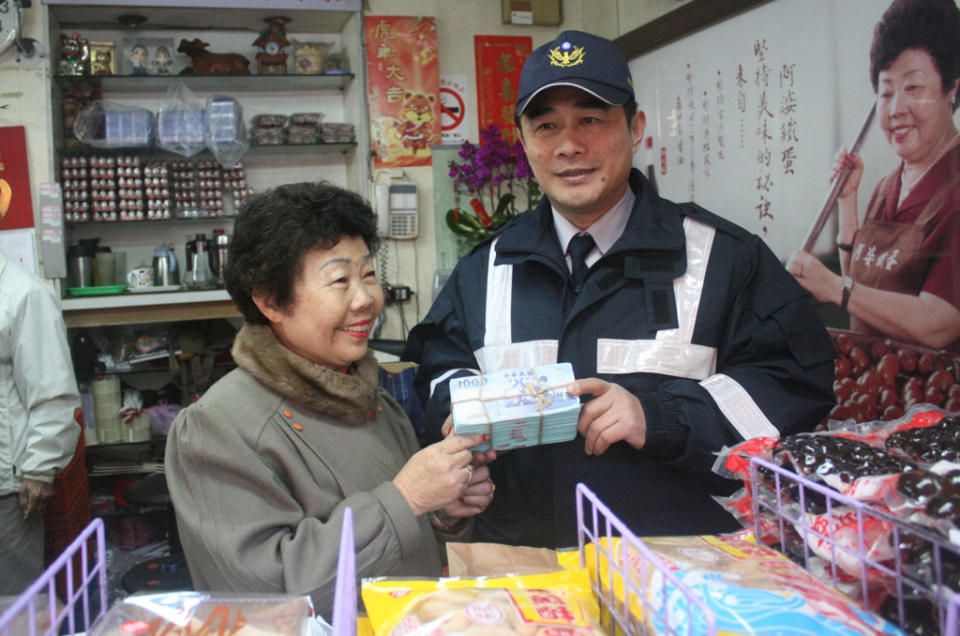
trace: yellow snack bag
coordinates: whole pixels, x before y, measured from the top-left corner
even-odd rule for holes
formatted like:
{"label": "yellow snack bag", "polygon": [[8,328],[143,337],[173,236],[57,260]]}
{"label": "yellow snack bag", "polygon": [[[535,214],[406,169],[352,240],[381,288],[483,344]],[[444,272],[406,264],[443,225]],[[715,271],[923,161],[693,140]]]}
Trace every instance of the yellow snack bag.
{"label": "yellow snack bag", "polygon": [[549,636],[590,636],[604,633],[600,627],[598,607],[590,587],[588,571],[581,568],[550,573],[512,577],[424,580],[369,579],[363,581],[362,596],[369,618],[377,636],[392,636],[437,635],[450,633],[496,635],[519,634]]}

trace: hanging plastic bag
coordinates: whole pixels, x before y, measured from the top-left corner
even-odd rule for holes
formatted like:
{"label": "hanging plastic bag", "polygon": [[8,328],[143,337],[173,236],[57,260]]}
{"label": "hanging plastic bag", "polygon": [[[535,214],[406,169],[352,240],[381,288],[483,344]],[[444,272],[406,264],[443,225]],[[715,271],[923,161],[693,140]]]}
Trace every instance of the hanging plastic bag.
{"label": "hanging plastic bag", "polygon": [[77,114],[73,128],[74,135],[82,142],[96,148],[108,148],[145,147],[150,146],[153,140],[154,126],[153,115],[149,110],[117,103],[95,100]]}
{"label": "hanging plastic bag", "polygon": [[241,106],[234,98],[225,96],[214,96],[206,99],[204,132],[206,145],[221,165],[226,168],[231,168],[236,164],[249,148],[249,143]]}
{"label": "hanging plastic bag", "polygon": [[204,110],[203,103],[193,95],[184,82],[178,80],[170,86],[158,112],[157,121],[157,145],[165,150],[188,157],[194,156],[206,148],[204,133]]}

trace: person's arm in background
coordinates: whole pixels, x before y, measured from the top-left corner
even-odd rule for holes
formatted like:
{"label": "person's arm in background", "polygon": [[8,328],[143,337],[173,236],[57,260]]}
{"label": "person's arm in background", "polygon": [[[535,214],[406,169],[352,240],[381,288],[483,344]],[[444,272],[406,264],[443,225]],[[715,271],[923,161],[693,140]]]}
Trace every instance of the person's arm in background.
{"label": "person's arm in background", "polygon": [[849,168],[850,172],[837,200],[838,206],[838,231],[837,240],[839,256],[842,273],[848,273],[851,254],[851,248],[860,224],[858,206],[858,190],[863,172],[864,165],[861,157],[857,154],[848,152],[846,148],[842,148],[836,155],[832,166],[830,182],[840,177],[844,170]]}
{"label": "person's arm in background", "polygon": [[[960,338],[960,310],[946,299],[951,291],[944,287],[944,281],[950,281],[956,276],[957,256],[960,252],[960,220],[954,215],[943,234],[944,238],[937,251],[941,256],[934,261],[923,288],[914,294],[877,289],[855,282],[851,290],[846,310],[886,335],[895,339],[919,344],[934,349],[942,349]],[[791,255],[786,265],[787,270],[819,301],[841,305],[843,290],[843,278],[830,270],[815,256],[803,250]],[[856,190],[863,164],[855,154],[838,158],[834,165],[835,172],[841,169],[840,161],[852,162],[853,170],[839,200],[840,210],[840,228],[837,241],[851,243],[857,229]],[[842,271],[848,272],[851,253],[840,249]]]}
{"label": "person's arm in background", "polygon": [[571,394],[593,394],[595,398],[585,404],[577,427],[586,439],[586,452],[600,455],[612,444],[623,440],[645,455],[678,467],[701,471],[710,468],[717,450],[751,437],[787,435],[814,428],[836,401],[832,392],[834,347],[802,288],[783,269],[775,257],[759,239],[753,238],[740,260],[745,264],[745,278],[728,317],[712,317],[726,325],[717,353],[717,372],[703,381],[672,377],[661,382],[655,391],[635,395],[621,386],[597,379],[578,379],[571,388]]}
{"label": "person's arm in background", "polygon": [[80,431],[73,414],[80,402],[62,315],[50,290],[38,284],[27,290],[16,309],[14,322],[11,327],[14,382],[25,410],[26,443],[25,453],[16,469],[22,476],[20,503],[24,518],[34,514],[42,514],[43,507],[53,494],[53,482],[56,474],[65,468],[74,454]]}
{"label": "person's arm in background", "polygon": [[[456,377],[480,373],[476,359],[469,347],[469,341],[457,309],[460,305],[456,296],[459,270],[455,270],[434,302],[427,316],[410,333],[402,359],[418,362],[415,384],[416,391],[424,408],[426,433],[428,442],[440,441],[445,436],[441,429],[450,414],[449,380]],[[482,293],[482,287],[478,285],[476,293]]]}

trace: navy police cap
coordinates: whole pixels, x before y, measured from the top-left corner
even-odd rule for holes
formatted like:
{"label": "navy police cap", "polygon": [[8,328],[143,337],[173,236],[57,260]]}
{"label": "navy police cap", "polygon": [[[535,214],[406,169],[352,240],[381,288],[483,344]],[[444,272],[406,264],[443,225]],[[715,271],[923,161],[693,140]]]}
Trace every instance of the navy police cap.
{"label": "navy police cap", "polygon": [[563,32],[554,40],[537,48],[525,61],[520,79],[516,104],[516,115],[520,116],[533,98],[543,90],[557,86],[575,86],[611,105],[621,106],[634,96],[632,80],[626,61],[621,51],[609,40],[580,31],[568,30]]}

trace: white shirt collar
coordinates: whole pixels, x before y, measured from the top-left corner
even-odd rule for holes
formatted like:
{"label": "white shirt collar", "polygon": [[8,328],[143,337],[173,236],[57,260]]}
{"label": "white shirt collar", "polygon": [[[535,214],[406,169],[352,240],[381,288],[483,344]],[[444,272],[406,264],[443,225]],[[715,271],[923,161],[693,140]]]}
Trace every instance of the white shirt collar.
{"label": "white shirt collar", "polygon": [[603,254],[607,252],[620,237],[625,228],[634,205],[636,196],[628,185],[622,198],[606,213],[585,230],[581,231],[551,206],[551,210],[555,227],[559,241],[569,266],[571,266],[570,258],[566,254],[568,244],[575,235],[582,233],[589,233],[595,241],[595,247],[586,257],[587,266],[592,266]]}

